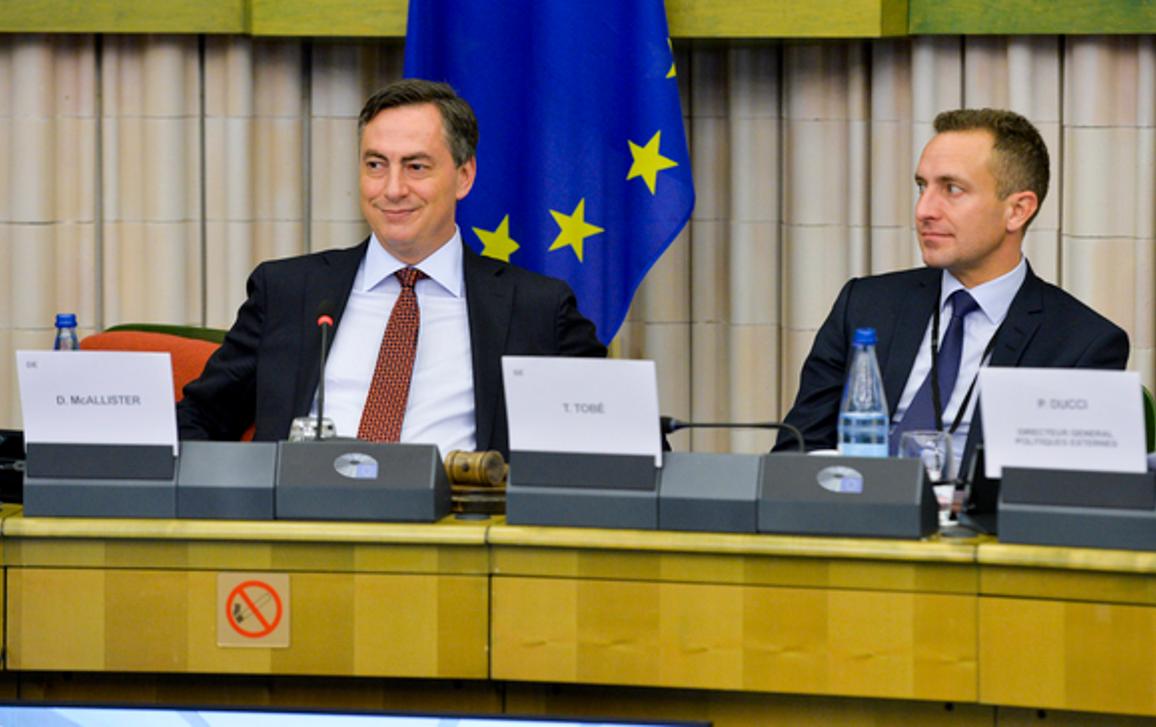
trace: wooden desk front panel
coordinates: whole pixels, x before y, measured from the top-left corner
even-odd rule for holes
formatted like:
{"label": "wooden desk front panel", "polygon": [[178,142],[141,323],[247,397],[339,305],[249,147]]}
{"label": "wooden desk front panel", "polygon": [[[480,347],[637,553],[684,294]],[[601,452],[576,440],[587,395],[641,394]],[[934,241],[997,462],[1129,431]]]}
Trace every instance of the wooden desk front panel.
{"label": "wooden desk front panel", "polygon": [[9,669],[24,670],[186,672],[457,678],[487,678],[488,585],[486,576],[326,573],[293,573],[290,577],[291,642],[287,648],[219,647],[217,571],[45,568],[9,568],[8,635]]}
{"label": "wooden desk front panel", "polygon": [[1005,705],[1156,716],[1156,608],[1087,602],[1068,602],[986,597],[980,599],[980,697],[983,702]]}
{"label": "wooden desk front panel", "polygon": [[3,520],[4,565],[19,567],[65,567],[109,569],[256,570],[323,572],[372,572],[487,575],[489,571],[489,556],[485,546],[486,521],[465,522],[449,520],[433,525],[339,522],[36,518],[13,517]]}
{"label": "wooden desk front panel", "polygon": [[984,703],[1156,716],[1156,553],[1099,549],[991,544],[981,545],[976,555],[981,565],[979,610],[980,660],[980,698]]}
{"label": "wooden desk front panel", "polygon": [[944,594],[786,588],[656,582],[502,577],[493,578],[493,675],[495,679],[784,692],[965,701],[977,699],[975,597]]}
{"label": "wooden desk front panel", "polygon": [[978,589],[978,576],[974,563],[974,540],[916,541],[870,539],[590,529],[510,526],[499,523],[489,529],[494,574],[504,575],[689,582],[700,583],[929,592],[974,595]]}
{"label": "wooden desk front panel", "polygon": [[[361,523],[66,519],[13,517],[4,520],[4,553],[9,594],[6,611],[9,669],[22,670],[365,676],[484,679],[488,676],[489,556],[484,543],[486,522],[460,523],[450,520],[434,525]],[[218,645],[219,575],[223,573],[276,573],[289,577],[289,646],[242,647]]]}
{"label": "wooden desk front panel", "polygon": [[492,677],[507,680],[757,691],[958,701],[977,700],[976,576],[971,547],[955,544],[736,535],[520,528],[497,525],[489,532],[493,547],[492,620]]}

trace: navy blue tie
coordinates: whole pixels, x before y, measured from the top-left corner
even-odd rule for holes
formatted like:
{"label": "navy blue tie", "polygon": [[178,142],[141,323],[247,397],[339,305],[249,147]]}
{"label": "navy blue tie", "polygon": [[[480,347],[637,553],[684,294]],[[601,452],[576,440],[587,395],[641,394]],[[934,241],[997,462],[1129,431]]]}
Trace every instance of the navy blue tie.
{"label": "navy blue tie", "polygon": [[[960,367],[964,333],[964,319],[979,306],[967,291],[960,289],[948,297],[952,305],[952,316],[937,356],[938,378],[941,404],[945,409],[955,387]],[[892,433],[890,441],[890,453],[895,456],[903,432],[909,431],[938,429],[931,390],[932,378],[930,371],[906,411],[902,419]]]}

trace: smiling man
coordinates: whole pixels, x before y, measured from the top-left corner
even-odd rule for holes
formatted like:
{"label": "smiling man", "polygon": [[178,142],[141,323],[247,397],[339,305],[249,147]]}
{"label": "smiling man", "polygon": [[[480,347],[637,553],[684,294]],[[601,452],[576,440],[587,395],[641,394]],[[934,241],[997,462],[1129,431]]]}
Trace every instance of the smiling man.
{"label": "smiling man", "polygon": [[[903,431],[937,429],[951,432],[957,461],[970,453],[982,435],[973,417],[977,400],[974,385],[980,366],[1125,368],[1130,347],[1125,332],[1065,292],[1035,276],[1022,253],[1024,234],[1047,194],[1050,162],[1045,144],[1031,122],[1008,110],[966,109],[941,113],[934,121],[935,135],[923,150],[915,175],[918,198],[915,210],[916,228],[925,268],[855,279],[846,283],[816,338],[802,371],[798,396],[785,421],[802,429],[808,450],[836,447],[837,419],[855,328],[872,327],[878,331],[877,353],[892,421],[892,454]],[[791,440],[780,437],[779,446],[791,447]],[[937,382],[940,396],[933,396],[932,382]]]}
{"label": "smiling man", "polygon": [[367,101],[359,117],[360,207],[372,234],[358,246],[264,263],[249,276],[248,297],[220,349],[213,355],[201,377],[188,385],[177,413],[182,439],[236,439],[253,423],[257,440],[284,440],[294,417],[316,412],[315,397],[320,377],[320,338],[315,321],[322,312],[333,317],[335,333],[325,370],[327,416],[333,419],[338,435],[370,440],[435,443],[444,455],[451,449],[496,449],[508,455],[508,435],[500,365],[502,355],[604,356],[606,352],[566,283],[478,255],[463,243],[455,216],[457,202],[470,192],[476,177],[477,122],[471,107],[447,85],[410,78],[390,85]]}

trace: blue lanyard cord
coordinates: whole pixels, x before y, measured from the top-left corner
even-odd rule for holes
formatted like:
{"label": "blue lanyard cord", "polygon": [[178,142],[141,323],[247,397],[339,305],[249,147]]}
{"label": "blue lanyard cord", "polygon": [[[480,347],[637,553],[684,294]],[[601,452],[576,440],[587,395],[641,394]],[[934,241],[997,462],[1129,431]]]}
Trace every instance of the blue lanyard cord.
{"label": "blue lanyard cord", "polygon": [[[942,418],[943,414],[943,405],[940,392],[938,374],[938,368],[940,313],[940,306],[937,302],[933,313],[931,339],[931,369],[932,385],[931,390],[935,424],[938,432],[944,430]],[[970,384],[964,399],[960,406],[948,432],[952,434],[957,430],[961,423],[975,389],[978,378],[978,370]],[[980,360],[980,367],[987,360],[993,350],[1003,324],[1001,324],[989,339]]]}

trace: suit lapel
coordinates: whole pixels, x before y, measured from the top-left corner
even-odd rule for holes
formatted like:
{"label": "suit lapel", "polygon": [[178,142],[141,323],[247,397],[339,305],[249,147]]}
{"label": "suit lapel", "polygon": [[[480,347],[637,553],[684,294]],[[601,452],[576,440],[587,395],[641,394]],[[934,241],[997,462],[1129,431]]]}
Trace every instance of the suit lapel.
{"label": "suit lapel", "polygon": [[[369,239],[354,248],[330,251],[319,255],[314,269],[307,275],[306,288],[302,300],[300,339],[300,352],[294,406],[295,415],[304,415],[311,407],[320,378],[320,333],[316,321],[320,305],[324,301],[329,301],[335,323],[334,334],[340,323],[358,269],[366,251]],[[329,335],[328,346],[332,346],[334,335]]]}
{"label": "suit lapel", "polygon": [[885,392],[891,414],[893,415],[911,372],[930,317],[939,299],[942,272],[937,269],[929,269],[915,278],[910,290],[901,297],[905,302],[897,316],[885,361],[880,362],[883,372]]}
{"label": "suit lapel", "polygon": [[1035,276],[1029,265],[1022,285],[1013,300],[1003,323],[997,333],[997,338],[991,354],[990,366],[1015,366],[1019,364],[1029,343],[1040,326],[1043,316],[1043,286],[1039,278]]}
{"label": "suit lapel", "polygon": [[501,357],[505,349],[514,300],[514,286],[504,279],[505,266],[475,253],[470,247],[464,246],[463,263],[472,352],[477,448],[481,450],[491,448],[495,425],[495,417],[501,405]]}

